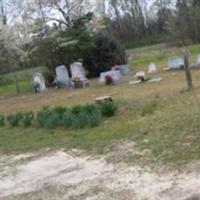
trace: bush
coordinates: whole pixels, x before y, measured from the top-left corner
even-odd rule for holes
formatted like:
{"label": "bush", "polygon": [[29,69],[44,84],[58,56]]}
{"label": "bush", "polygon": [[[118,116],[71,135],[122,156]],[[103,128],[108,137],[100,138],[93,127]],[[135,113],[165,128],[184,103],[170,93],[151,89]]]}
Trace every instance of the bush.
{"label": "bush", "polygon": [[115,115],[117,109],[116,105],[112,102],[104,102],[106,103],[101,103],[100,105],[100,109],[103,116],[106,117],[111,117]]}
{"label": "bush", "polygon": [[47,119],[46,118],[45,124],[45,128],[52,129],[53,129],[59,126],[60,124],[60,118],[58,114],[54,112],[51,112]]}
{"label": "bush", "polygon": [[47,107],[44,107],[37,115],[36,121],[38,126],[38,127],[42,128],[46,128],[51,129],[55,128],[60,125],[61,125],[62,121],[62,120],[64,113],[61,115],[60,110],[57,108],[53,109],[55,110],[51,110]]}
{"label": "bush", "polygon": [[83,111],[87,113],[91,114],[96,111],[97,111],[98,108],[97,107],[95,104],[85,104],[87,105],[82,105]]}
{"label": "bush", "polygon": [[39,128],[44,128],[46,123],[46,121],[50,113],[50,111],[48,107],[44,107],[41,111],[37,113],[36,122]]}
{"label": "bush", "polygon": [[66,111],[68,112],[65,112],[63,116],[63,121],[62,119],[64,127],[67,128],[71,127],[72,121],[72,120],[74,116],[70,111]]}
{"label": "bush", "polygon": [[6,126],[5,125],[5,117],[2,115],[0,115],[0,127]]}
{"label": "bush", "polygon": [[88,126],[91,127],[95,127],[99,125],[101,121],[102,117],[101,113],[102,112],[99,111],[95,112],[91,114],[87,115]]}
{"label": "bush", "polygon": [[71,109],[71,113],[77,115],[83,111],[84,110],[84,106],[82,105],[75,105],[77,106],[73,106]]}
{"label": "bush", "polygon": [[[62,125],[66,128],[75,128],[94,127],[99,125],[102,119],[102,115],[108,117],[113,116],[116,110],[116,106],[111,102],[109,102],[101,105],[100,106],[96,104],[92,104],[73,106],[72,108],[68,109],[67,109],[63,107],[57,107],[53,109],[50,110],[48,107],[44,107],[42,110],[37,113],[36,118],[36,123],[39,128],[45,128],[52,129]],[[8,116],[7,119],[10,125],[13,127],[19,126],[20,121],[22,121],[22,123],[25,128],[31,126],[33,122],[34,118],[34,114],[32,112],[29,112],[25,113],[19,113]],[[5,122],[4,121],[4,117],[0,115],[0,126],[4,126]]]}
{"label": "bush", "polygon": [[101,34],[99,34],[94,37],[94,45],[86,52],[89,52],[84,55],[84,65],[89,73],[90,78],[91,77],[98,77],[101,72],[107,71],[111,69],[111,67],[117,64],[118,65],[127,63],[125,52],[121,47],[116,40],[107,35]]}
{"label": "bush", "polygon": [[71,123],[71,127],[74,128],[83,128],[87,126],[87,118],[84,112],[80,112],[79,114],[72,114]]}
{"label": "bush", "polygon": [[29,113],[24,113],[23,115],[22,122],[24,127],[26,128],[31,126],[32,124],[32,120],[34,119],[34,115],[33,112],[27,112]]}
{"label": "bush", "polygon": [[92,127],[96,126],[100,123],[101,119],[101,114],[97,106],[96,105],[92,105],[86,104],[88,105],[80,105],[72,107],[71,109],[66,112],[65,113],[63,116],[63,123],[66,128],[72,127],[73,128],[77,128]]}
{"label": "bush", "polygon": [[7,120],[12,127],[16,127],[20,125],[19,124],[23,117],[23,114],[19,112],[20,113],[12,114],[14,115],[9,115],[7,118]]}
{"label": "bush", "polygon": [[57,108],[56,106],[53,110],[53,112],[57,114],[58,115],[60,120],[62,121],[63,119],[63,117],[65,113],[67,110],[66,108],[59,106]]}

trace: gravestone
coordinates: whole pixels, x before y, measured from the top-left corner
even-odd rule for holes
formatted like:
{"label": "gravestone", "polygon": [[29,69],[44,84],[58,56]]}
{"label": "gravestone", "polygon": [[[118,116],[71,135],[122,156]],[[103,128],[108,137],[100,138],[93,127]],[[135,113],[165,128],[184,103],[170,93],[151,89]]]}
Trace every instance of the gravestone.
{"label": "gravestone", "polygon": [[119,69],[121,73],[123,76],[130,75],[131,74],[131,70],[129,65],[127,64],[123,65],[119,65]]}
{"label": "gravestone", "polygon": [[83,67],[83,64],[80,62],[75,62],[71,64],[70,67],[72,79],[74,83],[74,84],[79,82],[80,84],[81,82],[81,87],[84,88],[87,86],[89,86],[89,81],[86,76],[85,71]]}
{"label": "gravestone", "polygon": [[100,74],[99,83],[103,85],[106,85],[106,77],[109,76],[112,78],[112,82],[113,84],[117,84],[121,82],[122,82],[122,76],[120,70],[110,70],[112,71],[103,72]]}
{"label": "gravestone", "polygon": [[200,53],[199,55],[197,55],[196,65],[199,69],[200,67]]}
{"label": "gravestone", "polygon": [[149,74],[154,73],[157,71],[157,67],[156,67],[155,63],[151,63],[148,67],[148,73],[151,73]]}
{"label": "gravestone", "polygon": [[57,67],[56,68],[56,80],[60,82],[62,84],[67,85],[70,79],[69,80],[69,75],[67,70],[65,66],[66,65],[61,65]]}
{"label": "gravestone", "polygon": [[174,57],[170,59],[169,59],[167,63],[167,70],[180,69],[184,69],[184,61],[183,57]]}
{"label": "gravestone", "polygon": [[40,73],[36,73],[34,77],[33,78],[33,85],[36,93],[37,92],[44,92],[42,91],[46,90],[46,87],[44,78],[42,74]]}
{"label": "gravestone", "polygon": [[82,79],[86,79],[85,70],[84,72],[83,64],[80,62],[75,62],[71,64],[70,67],[72,78],[73,79],[74,79],[78,78],[82,80]]}

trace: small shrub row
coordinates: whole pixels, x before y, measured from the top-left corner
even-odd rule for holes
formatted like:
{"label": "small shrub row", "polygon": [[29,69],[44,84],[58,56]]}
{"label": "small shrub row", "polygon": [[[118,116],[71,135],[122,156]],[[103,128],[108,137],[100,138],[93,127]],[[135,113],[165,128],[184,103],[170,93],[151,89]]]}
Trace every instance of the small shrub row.
{"label": "small shrub row", "polygon": [[37,115],[36,120],[38,127],[43,128],[47,128],[51,129],[55,128],[59,126],[63,126],[66,128],[78,128],[91,127],[98,126],[102,118],[101,111],[98,106],[94,105],[78,105],[68,109],[62,107],[58,107],[51,110],[47,108],[43,108]]}
{"label": "small shrub row", "polygon": [[2,115],[0,115],[0,127],[6,126],[5,125],[5,117]]}
{"label": "small shrub row", "polygon": [[[11,127],[16,127],[20,125],[21,123],[26,128],[31,126],[34,119],[34,114],[31,112],[27,112],[23,113],[19,112],[20,113],[17,113],[10,115],[7,117],[7,121]],[[0,117],[0,121],[1,121],[2,118],[2,123],[0,122],[0,123],[3,127],[5,124],[5,119],[2,115],[2,117]]]}
{"label": "small shrub row", "polygon": [[2,115],[0,115],[0,127],[6,126],[5,125],[6,120],[11,127],[17,127],[21,125],[26,128],[32,126],[30,125],[36,124],[38,128],[42,128],[53,129],[60,126],[64,126],[66,128],[75,128],[94,127],[99,125],[103,117],[110,117],[114,115],[116,111],[117,107],[116,106],[113,102],[106,102],[108,103],[96,104],[78,105],[70,108],[58,107],[51,109],[47,107],[45,107],[37,113],[36,112],[36,118],[32,112],[28,112],[22,113],[20,112],[10,115],[6,118]]}
{"label": "small shrub row", "polygon": [[103,116],[107,117],[111,117],[114,116],[117,109],[117,106],[112,102],[105,102],[107,103],[103,103],[99,105],[100,107],[101,112]]}

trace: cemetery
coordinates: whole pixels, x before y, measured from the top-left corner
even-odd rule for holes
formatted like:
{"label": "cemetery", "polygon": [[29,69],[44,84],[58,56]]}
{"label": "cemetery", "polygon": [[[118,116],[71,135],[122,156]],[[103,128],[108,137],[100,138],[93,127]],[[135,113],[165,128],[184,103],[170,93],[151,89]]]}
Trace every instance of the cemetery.
{"label": "cemetery", "polygon": [[[125,67],[127,73],[122,73],[120,65],[101,74],[96,78],[86,78],[86,74],[83,70],[81,62],[75,62],[68,66],[60,65],[55,68],[54,84],[50,87],[44,84],[44,76],[39,68],[33,74],[31,71],[28,81],[31,90],[23,91],[23,82],[19,79],[20,94],[16,93],[15,83],[12,79],[13,90],[9,94],[1,92],[0,108],[1,112],[0,119],[0,144],[2,153],[10,153],[14,151],[20,154],[27,152],[36,152],[40,149],[59,149],[64,148],[68,151],[75,149],[80,149],[88,154],[103,155],[112,162],[127,162],[137,164],[150,165],[156,157],[163,165],[175,167],[180,169],[199,157],[198,133],[199,115],[198,111],[199,101],[199,92],[198,85],[200,84],[198,64],[198,52],[189,57],[189,64],[195,63],[198,67],[191,69],[193,90],[189,93],[185,69],[164,71],[166,64],[171,57],[168,53],[173,51],[169,49],[162,53],[155,50],[152,54],[157,56],[153,60],[148,50],[141,55],[134,51],[135,59],[129,61],[129,67]],[[61,169],[68,169],[69,162],[79,164],[87,175],[83,177],[90,179],[96,173],[95,168],[90,161],[80,161],[75,161],[73,156],[69,157],[64,153],[59,151],[54,155],[48,152],[46,159],[55,159],[51,170],[47,170],[43,158],[29,163],[30,168],[25,164],[22,168],[26,168],[28,175],[24,183],[20,181],[25,179],[19,176],[18,180],[23,188],[20,193],[17,186],[7,185],[2,195],[6,196],[10,194],[21,194],[37,190],[34,185],[41,179],[44,184],[47,179],[49,184],[54,183],[54,178],[46,179],[55,169],[65,176]],[[191,178],[191,184],[199,179],[188,173],[182,180],[184,185],[186,179]],[[38,166],[46,170],[42,176],[31,171]],[[163,176],[161,182],[155,182],[156,188],[155,195],[161,190],[159,185],[168,180]],[[126,177],[128,172],[120,168],[115,172]],[[60,178],[60,184],[69,184],[74,181],[67,177],[67,183]],[[114,171],[109,171],[107,163],[104,169],[112,176],[116,176]],[[140,184],[144,184],[138,170],[136,175]],[[74,173],[83,173],[72,166]],[[75,79],[84,83],[76,86]],[[28,187],[32,173],[33,184]],[[86,167],[86,165],[93,166],[94,171]],[[160,54],[164,55],[164,59],[159,61]],[[148,60],[144,62],[145,55],[149,56]],[[75,67],[73,72],[68,71],[71,67]],[[135,154],[135,148],[142,153]],[[104,164],[97,160],[99,167]],[[137,146],[133,147],[132,141],[136,142]],[[11,178],[6,177],[1,184]],[[117,147],[109,146],[115,144],[119,142]],[[187,146],[188,141],[194,148]],[[173,185],[173,178],[168,181]],[[128,187],[136,186],[133,182]],[[56,162],[65,164],[60,164],[58,169]],[[141,76],[144,76],[144,81],[142,81]],[[33,159],[31,155],[27,159]],[[158,174],[152,174],[152,178]],[[107,80],[106,76],[112,77]],[[190,132],[189,137],[186,132]],[[98,178],[94,180],[99,182]],[[16,75],[20,78],[20,74]]]}
{"label": "cemetery", "polygon": [[200,4],[198,0],[153,0],[149,1],[141,0],[97,0],[93,1],[85,0],[0,0],[0,200],[200,200],[200,117],[199,113],[200,103]]}

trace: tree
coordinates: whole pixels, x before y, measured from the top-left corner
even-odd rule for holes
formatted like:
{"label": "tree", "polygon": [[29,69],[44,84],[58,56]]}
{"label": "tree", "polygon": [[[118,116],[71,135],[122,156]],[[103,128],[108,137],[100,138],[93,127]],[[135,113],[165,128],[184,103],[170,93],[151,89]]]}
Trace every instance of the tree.
{"label": "tree", "polygon": [[176,9],[171,19],[168,24],[168,29],[171,34],[171,38],[176,41],[178,41],[182,44],[187,44],[191,42],[195,43],[199,43],[200,41],[200,27],[199,23],[200,19],[200,6],[199,1],[192,0],[188,1],[184,0],[177,0],[176,7]]}
{"label": "tree", "polygon": [[17,17],[16,12],[12,12],[15,7],[13,7],[15,2],[11,1],[4,1],[0,0],[0,20],[1,18],[0,25],[0,47],[1,45],[0,54],[0,72],[3,73],[10,71],[18,70],[21,67],[25,67],[27,55],[20,43],[21,43],[20,29],[18,28],[20,27],[18,23],[11,23],[14,18],[14,16]]}
{"label": "tree", "polygon": [[93,77],[97,77],[102,72],[104,72],[110,70],[115,65],[125,64],[127,62],[125,54],[125,52],[120,46],[117,42],[117,41],[107,35],[101,34],[99,34],[94,37],[94,44],[85,55],[84,58],[84,65],[88,71],[90,76]]}
{"label": "tree", "polygon": [[46,66],[52,70],[50,71],[54,71],[54,69],[57,65],[64,64],[67,66],[72,62],[80,57],[83,57],[84,53],[89,49],[92,42],[92,36],[91,36],[87,26],[92,19],[93,15],[92,13],[87,13],[87,14],[78,18],[71,23],[73,23],[70,28],[62,30],[56,25],[49,29],[46,37],[37,37],[33,40],[32,45],[32,50],[29,57],[32,57],[32,64],[38,65],[41,64]]}

